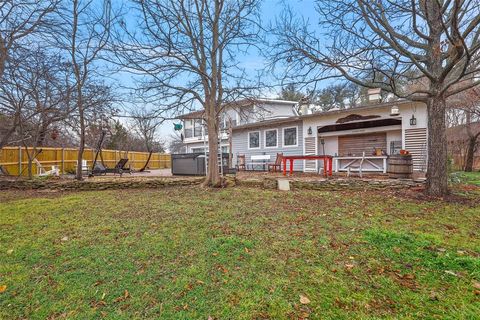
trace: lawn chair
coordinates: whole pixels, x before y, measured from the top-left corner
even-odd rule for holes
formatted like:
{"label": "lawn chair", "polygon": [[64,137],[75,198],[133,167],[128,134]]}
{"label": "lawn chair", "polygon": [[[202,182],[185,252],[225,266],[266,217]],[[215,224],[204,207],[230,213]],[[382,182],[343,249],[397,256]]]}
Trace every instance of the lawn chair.
{"label": "lawn chair", "polygon": [[280,170],[281,172],[281,168],[283,157],[283,153],[277,153],[275,163],[269,163],[268,166],[268,171],[277,172],[277,167],[279,172]]}
{"label": "lawn chair", "polygon": [[352,165],[348,166],[347,171],[347,177],[350,177],[351,171],[351,169],[355,169],[358,170],[359,174],[359,175],[362,179],[362,167],[365,160],[365,152],[363,152],[362,157],[360,160],[359,165]]}
{"label": "lawn chair", "polygon": [[108,173],[118,174],[122,175],[124,173],[132,173],[131,169],[125,165],[130,160],[126,158],[121,158],[115,166],[114,168],[109,168],[100,163],[96,163],[94,169],[93,167],[92,174],[95,175],[105,175]]}
{"label": "lawn chair", "polygon": [[237,163],[236,167],[237,171],[245,171],[246,169],[246,160],[245,155],[238,155],[237,158]]}
{"label": "lawn chair", "polygon": [[[90,173],[90,168],[89,168],[87,160],[83,159],[82,160],[82,164],[81,166],[82,174],[89,175]],[[77,164],[75,164],[75,171],[76,173]]]}
{"label": "lawn chair", "polygon": [[46,170],[39,161],[35,158],[33,160],[37,168],[37,176],[59,176],[60,171],[58,166],[54,165],[51,166],[51,170]]}

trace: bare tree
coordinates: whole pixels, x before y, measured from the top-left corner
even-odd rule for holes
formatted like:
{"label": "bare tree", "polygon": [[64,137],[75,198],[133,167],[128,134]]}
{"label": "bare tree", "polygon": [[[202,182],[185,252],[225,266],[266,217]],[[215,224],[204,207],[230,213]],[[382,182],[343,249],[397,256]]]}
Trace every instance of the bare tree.
{"label": "bare tree", "polygon": [[32,178],[32,162],[39,152],[38,148],[44,145],[47,135],[55,130],[55,126],[64,120],[69,114],[71,110],[68,97],[71,89],[68,85],[69,70],[58,55],[52,55],[37,47],[30,50],[25,49],[17,50],[14,57],[19,61],[14,68],[8,68],[0,86],[0,112],[4,114],[12,114],[11,123],[9,132],[13,133],[16,143],[24,145],[28,161],[28,176]]}
{"label": "bare tree", "polygon": [[125,21],[121,25],[121,34],[123,38],[114,49],[118,63],[124,66],[129,70],[144,77],[141,88],[144,98],[164,106],[159,107],[158,114],[163,117],[172,117],[187,110],[191,110],[199,106],[204,110],[204,119],[208,128],[209,166],[205,185],[220,186],[222,181],[218,171],[218,147],[219,115],[225,103],[236,99],[247,91],[256,87],[253,82],[247,84],[245,70],[239,67],[239,56],[242,52],[258,42],[259,0],[135,0],[135,9],[139,14],[139,24],[129,27]]}
{"label": "bare tree", "polygon": [[77,166],[76,179],[82,180],[82,162],[85,143],[86,120],[85,115],[88,105],[85,100],[85,96],[88,84],[95,78],[98,65],[96,62],[100,59],[100,55],[107,45],[110,39],[110,33],[113,20],[111,4],[109,0],[98,1],[80,0],[74,0],[64,3],[58,10],[58,30],[56,33],[57,46],[69,57],[73,72],[73,84],[75,88],[75,94],[72,96],[75,102],[79,137],[79,147],[77,161]]}
{"label": "bare tree", "polygon": [[160,126],[164,121],[162,118],[156,117],[154,113],[149,111],[144,108],[138,108],[131,110],[132,118],[133,130],[136,134],[144,142],[146,150],[149,154],[146,162],[142,168],[138,171],[144,171],[147,167],[150,161],[153,151],[154,153],[156,148],[158,152],[163,151],[163,147],[156,137],[158,130]]}
{"label": "bare tree", "polygon": [[184,153],[185,151],[185,145],[183,142],[181,135],[176,132],[175,133],[170,135],[169,140],[170,140],[168,146],[169,152],[172,154]]}
{"label": "bare tree", "polygon": [[45,26],[48,17],[55,9],[59,1],[57,0],[2,0],[0,3],[0,79],[2,78],[5,70],[6,64],[12,51],[18,48],[20,42],[36,31]]}
{"label": "bare tree", "polygon": [[[274,63],[288,61],[288,71],[293,74],[303,76],[304,82],[332,77],[342,77],[359,85],[369,88],[380,88],[399,97],[426,103],[428,110],[428,158],[427,193],[436,196],[443,196],[448,192],[447,177],[446,119],[446,98],[479,84],[480,58],[479,52],[480,48],[480,6],[477,0],[462,1],[458,0],[448,1],[426,0],[417,1],[407,0],[318,0],[315,7],[319,15],[321,30],[326,32],[323,36],[311,28],[306,21],[296,18],[292,11],[287,9],[272,32],[276,33],[278,41],[275,45]],[[415,90],[407,90],[410,82],[419,82]]]}
{"label": "bare tree", "polygon": [[480,149],[480,88],[472,88],[451,97],[448,102],[449,112],[448,112],[450,124],[456,127],[450,129],[454,136],[456,152],[464,155],[463,169],[468,172],[472,172],[473,170],[475,153]]}

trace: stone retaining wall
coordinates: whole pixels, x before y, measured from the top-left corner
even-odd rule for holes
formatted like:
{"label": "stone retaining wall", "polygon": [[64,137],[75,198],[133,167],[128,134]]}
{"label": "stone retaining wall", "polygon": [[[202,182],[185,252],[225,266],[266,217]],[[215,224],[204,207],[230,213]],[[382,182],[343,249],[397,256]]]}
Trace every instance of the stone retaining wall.
{"label": "stone retaining wall", "polygon": [[203,177],[194,177],[190,178],[168,178],[132,179],[93,180],[75,181],[77,180],[4,180],[0,180],[0,190],[57,190],[61,191],[74,190],[84,191],[89,190],[102,190],[125,189],[158,188],[176,186],[181,186],[200,185],[204,179]]}
{"label": "stone retaining wall", "polygon": [[[371,189],[375,190],[388,189],[403,189],[416,188],[424,186],[424,182],[407,179],[343,179],[313,180],[289,179],[290,183],[290,188],[293,190],[299,190],[303,189],[314,190],[337,191],[360,190]],[[264,179],[247,179],[238,181],[239,186],[240,185],[255,187],[261,187],[267,189],[277,189],[277,182],[278,178],[266,178]]]}
{"label": "stone retaining wall", "polygon": [[[205,177],[187,177],[185,178],[154,178],[142,179],[138,178],[102,179],[86,180],[82,181],[70,180],[0,180],[0,190],[57,190],[61,191],[68,190],[73,191],[127,189],[156,188],[200,185],[203,181]],[[359,190],[374,189],[372,190],[389,189],[397,189],[422,187],[425,183],[404,179],[335,179],[321,180],[289,179],[291,190],[300,190],[304,189],[313,190],[338,191]],[[227,177],[227,186],[233,186],[237,185],[268,189],[277,189],[277,178],[247,179],[236,179],[233,177]]]}

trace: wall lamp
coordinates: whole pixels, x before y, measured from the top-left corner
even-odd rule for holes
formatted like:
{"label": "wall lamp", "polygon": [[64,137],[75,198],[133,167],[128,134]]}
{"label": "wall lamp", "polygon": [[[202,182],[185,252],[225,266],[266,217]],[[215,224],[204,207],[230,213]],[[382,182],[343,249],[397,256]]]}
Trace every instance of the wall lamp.
{"label": "wall lamp", "polygon": [[313,131],[312,132],[312,127],[310,126],[307,131],[308,135],[312,135]]}
{"label": "wall lamp", "polygon": [[413,114],[412,113],[412,117],[410,119],[410,124],[411,126],[415,126],[417,124],[417,120]]}

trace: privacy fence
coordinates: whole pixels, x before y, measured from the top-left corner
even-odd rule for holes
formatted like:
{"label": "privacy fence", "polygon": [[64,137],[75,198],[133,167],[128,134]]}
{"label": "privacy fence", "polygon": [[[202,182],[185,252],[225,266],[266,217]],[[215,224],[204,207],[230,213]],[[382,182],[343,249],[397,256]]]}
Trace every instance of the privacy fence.
{"label": "privacy fence", "polygon": [[[77,162],[78,149],[74,148],[57,148],[43,147],[37,149],[37,153],[41,148],[41,152],[37,154],[36,159],[49,171],[52,165],[57,165],[62,173],[74,172]],[[0,165],[7,169],[8,173],[12,175],[28,175],[28,158],[27,149],[23,147],[6,147],[0,150]],[[101,154],[105,165],[113,168],[120,158],[127,158],[132,169],[141,169],[145,164],[150,153],[144,152],[123,151],[115,150],[102,150]],[[147,168],[154,169],[170,168],[171,164],[171,158],[169,154],[157,153],[153,153]],[[95,150],[89,149],[85,149],[83,157],[87,162],[88,166],[91,167],[95,157]],[[32,165],[32,172],[38,172],[35,164]],[[33,149],[28,148],[28,152],[33,155]],[[100,155],[97,161],[101,161]]]}

